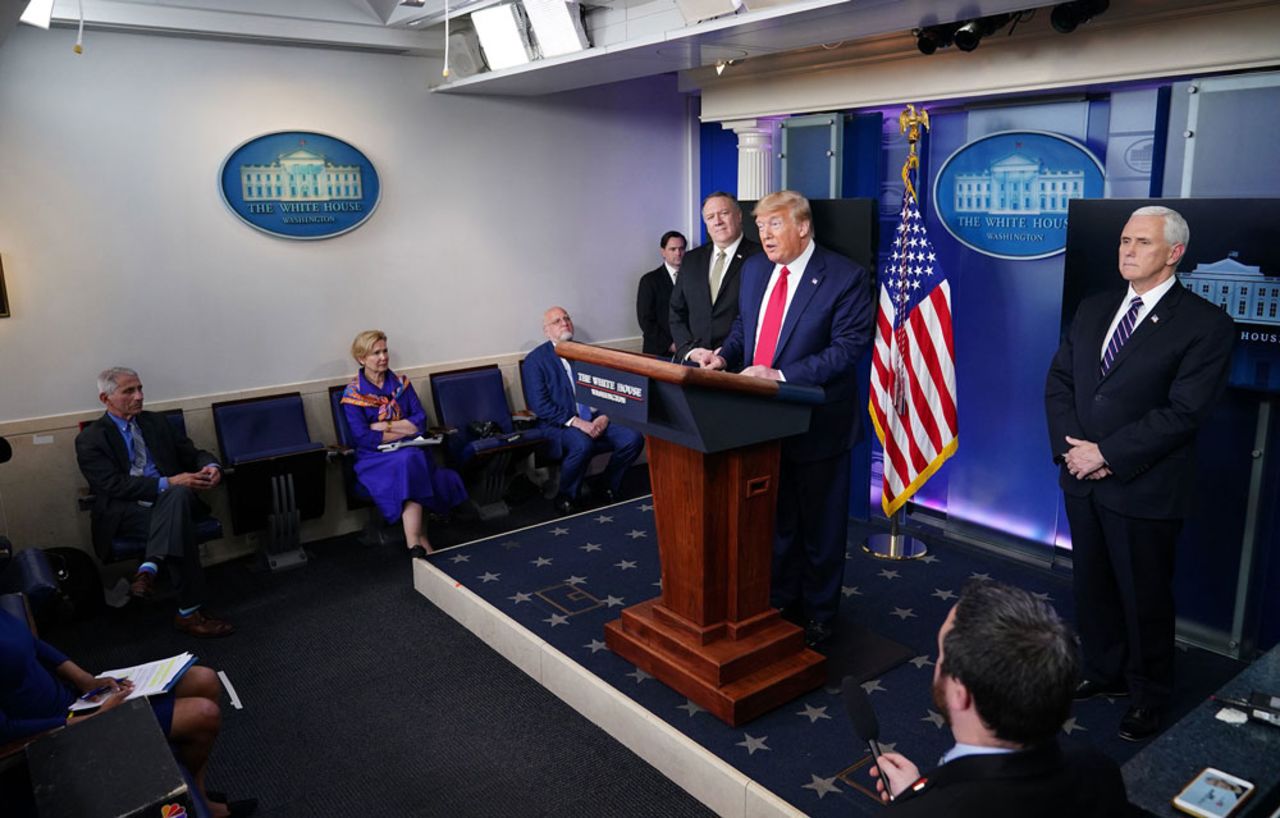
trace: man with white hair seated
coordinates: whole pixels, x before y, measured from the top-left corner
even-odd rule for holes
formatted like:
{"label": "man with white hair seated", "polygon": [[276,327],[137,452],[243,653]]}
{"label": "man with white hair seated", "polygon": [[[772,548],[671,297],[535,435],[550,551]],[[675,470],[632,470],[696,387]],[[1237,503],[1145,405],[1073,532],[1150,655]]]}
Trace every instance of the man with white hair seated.
{"label": "man with white hair seated", "polygon": [[162,565],[169,571],[177,590],[179,607],[174,621],[175,629],[201,638],[231,635],[234,626],[203,611],[205,580],[196,539],[195,520],[209,509],[195,494],[215,488],[221,481],[221,470],[213,454],[198,449],[187,436],[178,433],[162,415],[143,411],[143,386],[136,371],[125,367],[113,367],[103,371],[98,378],[99,399],[107,409],[102,417],[86,426],[76,439],[77,462],[95,496],[91,514],[94,545],[100,556],[109,552],[114,537],[146,540],[145,556],[130,586],[131,596],[144,599],[152,597],[155,578]]}

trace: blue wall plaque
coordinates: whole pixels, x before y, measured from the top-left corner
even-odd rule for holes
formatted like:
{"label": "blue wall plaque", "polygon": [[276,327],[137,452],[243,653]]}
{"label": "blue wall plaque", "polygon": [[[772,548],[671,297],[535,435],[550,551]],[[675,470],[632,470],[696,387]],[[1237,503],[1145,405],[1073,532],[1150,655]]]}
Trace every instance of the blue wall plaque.
{"label": "blue wall plaque", "polygon": [[1055,255],[1065,248],[1068,204],[1072,198],[1102,198],[1105,189],[1103,164],[1082,144],[1064,136],[1039,131],[1010,131],[993,133],[963,145],[946,159],[935,179],[932,198],[934,209],[945,228],[961,243],[985,255],[1007,259],[1037,259]]}
{"label": "blue wall plaque", "polygon": [[240,145],[225,159],[218,176],[224,201],[234,214],[252,227],[279,237],[294,239],[322,239],[348,232],[362,224],[375,210],[380,198],[380,181],[372,163],[361,151],[339,139],[314,132],[292,131],[262,135]]}

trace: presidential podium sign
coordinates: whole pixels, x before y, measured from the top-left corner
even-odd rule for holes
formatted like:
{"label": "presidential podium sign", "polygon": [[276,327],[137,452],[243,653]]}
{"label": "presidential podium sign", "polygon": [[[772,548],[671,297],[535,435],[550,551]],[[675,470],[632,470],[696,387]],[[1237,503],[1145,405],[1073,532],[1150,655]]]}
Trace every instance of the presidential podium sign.
{"label": "presidential podium sign", "polygon": [[619,619],[604,626],[609,648],[733,726],[740,725],[826,682],[825,658],[805,647],[801,629],[783,619],[769,604],[771,555],[776,513],[780,439],[807,430],[811,406],[823,400],[822,390],[675,365],[655,358],[565,341],[555,347],[558,355],[574,362],[579,400],[646,434],[662,575],[662,596],[625,608]]}

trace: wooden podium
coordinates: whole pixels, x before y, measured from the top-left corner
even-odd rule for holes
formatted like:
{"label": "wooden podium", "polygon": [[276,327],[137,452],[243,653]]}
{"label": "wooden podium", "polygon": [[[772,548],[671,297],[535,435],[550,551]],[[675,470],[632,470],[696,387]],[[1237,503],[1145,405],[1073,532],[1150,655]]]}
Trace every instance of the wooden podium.
{"label": "wooden podium", "polygon": [[804,646],[803,630],[784,620],[769,604],[772,544],[774,539],[780,438],[807,430],[811,405],[822,401],[822,390],[672,364],[651,357],[564,341],[555,347],[559,356],[574,361],[579,400],[646,434],[662,575],[662,596],[624,609],[619,619],[605,625],[607,645],[616,653],[661,680],[730,725],[740,725],[826,682],[825,658]]}

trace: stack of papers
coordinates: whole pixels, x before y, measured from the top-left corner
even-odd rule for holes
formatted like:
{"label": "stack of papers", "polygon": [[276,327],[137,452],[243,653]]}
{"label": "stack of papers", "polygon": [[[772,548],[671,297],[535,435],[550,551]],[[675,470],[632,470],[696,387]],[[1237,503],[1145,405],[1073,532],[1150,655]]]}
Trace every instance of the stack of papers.
{"label": "stack of papers", "polygon": [[[133,682],[134,687],[127,699],[167,693],[196,661],[196,657],[187,651],[172,657],[136,666],[106,671],[98,675]],[[71,712],[95,709],[108,697],[105,693],[88,699],[78,699],[70,707]]]}
{"label": "stack of papers", "polygon": [[443,437],[440,435],[434,435],[430,437],[419,436],[412,438],[407,438],[392,442],[381,444],[377,447],[379,451],[387,452],[394,451],[403,447],[419,447],[436,445],[442,442]]}

